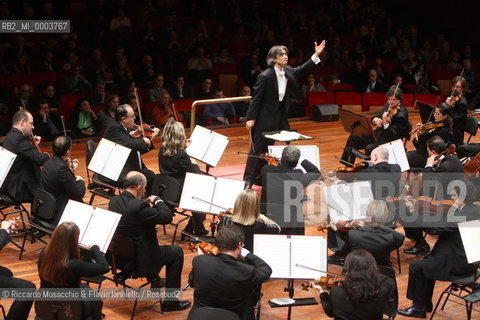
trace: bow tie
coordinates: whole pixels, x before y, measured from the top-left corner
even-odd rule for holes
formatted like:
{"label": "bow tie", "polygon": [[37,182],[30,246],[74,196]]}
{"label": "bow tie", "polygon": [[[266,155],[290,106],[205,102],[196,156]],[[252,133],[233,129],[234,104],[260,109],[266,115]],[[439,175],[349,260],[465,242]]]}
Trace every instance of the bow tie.
{"label": "bow tie", "polygon": [[285,71],[283,70],[281,71],[279,71],[278,74],[279,77],[284,77],[285,75]]}

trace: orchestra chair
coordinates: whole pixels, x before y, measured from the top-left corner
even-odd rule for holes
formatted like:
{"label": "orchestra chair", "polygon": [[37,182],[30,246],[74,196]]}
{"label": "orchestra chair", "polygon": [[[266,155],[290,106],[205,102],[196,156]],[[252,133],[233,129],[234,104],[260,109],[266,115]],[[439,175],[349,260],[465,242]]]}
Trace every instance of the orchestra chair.
{"label": "orchestra chair", "polygon": [[[114,282],[116,286],[121,285],[126,290],[127,288],[138,292],[143,288],[157,281],[160,281],[160,288],[154,288],[159,290],[165,287],[165,280],[158,277],[154,279],[145,281],[139,286],[132,286],[125,283],[129,279],[146,278],[147,275],[141,274],[131,269],[131,261],[135,259],[135,245],[132,239],[127,236],[120,233],[121,232],[116,232],[113,237],[107,252],[107,259],[109,259],[111,267],[111,271],[113,275],[113,279],[106,277],[104,278]],[[135,315],[139,294],[136,294],[134,303],[131,315],[131,319],[133,320]],[[159,300],[160,304],[160,313],[163,313],[163,302]],[[124,269],[127,264],[129,264],[130,268],[128,270]]]}
{"label": "orchestra chair", "polygon": [[[28,219],[26,220],[30,221],[30,215],[28,211],[23,204],[23,203],[15,201],[9,196],[2,191],[0,189],[0,213],[2,216],[2,220],[4,220],[10,215],[14,214],[19,213],[22,220]],[[25,229],[25,223],[23,222],[22,224]]]}
{"label": "orchestra chair", "polygon": [[390,266],[386,266],[380,265],[378,266],[377,266],[379,273],[390,278],[394,280],[395,284],[395,288],[391,294],[387,305],[385,308],[384,313],[386,315],[390,318],[387,319],[393,319],[395,318],[398,307],[398,291],[395,270]]}
{"label": "orchestra chair", "polygon": [[96,149],[96,143],[92,140],[88,140],[86,143],[87,146],[86,151],[86,158],[87,170],[86,168],[88,183],[87,188],[91,194],[91,197],[89,201],[89,206],[93,203],[95,196],[99,196],[109,200],[114,196],[116,192],[119,194],[121,193],[121,189],[118,187],[110,185],[97,179],[96,174],[92,172],[88,169],[88,165],[94,154]]}
{"label": "orchestra chair", "polygon": [[31,243],[35,243],[36,239],[46,244],[46,241],[42,239],[44,236],[52,234],[56,226],[47,222],[54,218],[56,211],[56,199],[48,192],[43,189],[39,189],[35,195],[31,209],[31,225],[25,230],[20,252],[19,259],[21,259],[23,254],[26,250],[24,249],[28,235],[31,235]]}
{"label": "orchestra chair", "polygon": [[[178,208],[182,191],[182,186],[178,180],[172,177],[165,174],[156,174],[153,184],[152,189],[152,194],[157,195],[161,198],[170,209],[174,215],[179,214],[185,216],[176,222],[172,222],[171,225],[173,225],[175,229],[172,238],[172,245],[174,244],[176,235],[180,224],[185,221],[192,218],[192,215],[187,211]],[[164,233],[166,233],[165,226],[164,227]]]}
{"label": "orchestra chair", "polygon": [[223,309],[210,307],[200,307],[189,313],[187,320],[240,320],[240,317],[235,313],[231,311]]}
{"label": "orchestra chair", "polygon": [[466,142],[467,143],[469,143],[472,137],[476,135],[479,126],[478,119],[474,117],[467,117],[466,119],[465,128],[464,130],[469,136]]}
{"label": "orchestra chair", "polygon": [[[452,279],[450,285],[441,293],[439,298],[431,315],[430,320],[432,320],[445,293],[447,295],[442,305],[441,310],[443,310],[445,306],[451,295],[463,300],[464,300],[467,314],[467,319],[470,320],[473,307],[473,303],[480,301],[480,283],[477,282],[480,276],[479,264],[477,264],[477,271],[468,277],[457,279]],[[468,293],[462,296],[462,292]]]}
{"label": "orchestra chair", "polygon": [[[82,320],[82,311],[81,300],[76,301],[35,301],[35,309],[36,315],[35,320]],[[88,317],[84,320],[93,320],[93,317]]]}

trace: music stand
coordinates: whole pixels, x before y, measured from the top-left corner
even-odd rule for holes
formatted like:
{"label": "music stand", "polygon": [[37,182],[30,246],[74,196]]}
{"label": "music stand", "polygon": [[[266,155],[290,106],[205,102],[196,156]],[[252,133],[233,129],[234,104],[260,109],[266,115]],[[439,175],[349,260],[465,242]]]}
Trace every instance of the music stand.
{"label": "music stand", "polygon": [[415,103],[415,104],[418,108],[422,123],[426,123],[431,120],[430,119],[432,115],[434,108],[432,105],[416,100]]}
{"label": "music stand", "polygon": [[339,116],[342,122],[345,131],[350,133],[352,135],[363,136],[361,137],[371,138],[374,142],[376,139],[373,133],[373,127],[371,123],[370,119],[364,116],[345,109],[339,108]]}

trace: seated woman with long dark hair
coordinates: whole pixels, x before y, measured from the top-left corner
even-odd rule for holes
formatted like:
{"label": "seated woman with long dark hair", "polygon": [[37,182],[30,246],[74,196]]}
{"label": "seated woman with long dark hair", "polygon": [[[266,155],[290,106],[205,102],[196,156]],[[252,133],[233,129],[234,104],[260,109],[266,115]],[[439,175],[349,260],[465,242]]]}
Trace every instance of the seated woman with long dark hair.
{"label": "seated woman with long dark hair", "polygon": [[[195,160],[191,159],[185,150],[189,143],[187,140],[184,127],[182,123],[170,118],[163,129],[162,137],[163,141],[159,151],[158,160],[159,166],[159,170],[161,173],[177,179],[183,188],[185,177],[187,172],[203,174]],[[204,228],[203,223],[206,215],[198,213],[193,213],[193,218],[195,222],[191,219],[189,221],[185,229],[186,232],[190,232],[194,231],[198,235],[205,235],[209,232]]]}
{"label": "seated woman with long dark hair", "polygon": [[346,258],[342,273],[343,279],[340,286],[336,286],[332,288],[330,293],[324,288],[318,285],[312,285],[320,291],[320,301],[325,313],[330,317],[339,320],[349,319],[350,320],[382,320],[384,312],[395,290],[395,284],[394,280],[379,273],[377,267],[375,260],[371,254],[364,250],[360,249],[351,252]]}
{"label": "seated woman with long dark hair", "polygon": [[[407,152],[407,156],[410,166],[416,168],[423,168],[425,165],[428,157],[427,146],[427,141],[434,136],[440,136],[447,144],[452,140],[453,130],[452,108],[445,103],[441,103],[435,107],[433,114],[433,121],[432,126],[439,126],[429,130],[425,130],[412,138],[416,150]],[[415,128],[419,128],[423,125],[418,123]]]}
{"label": "seated woman with long dark hair", "polygon": [[[104,274],[109,270],[108,262],[96,244],[91,247],[92,262],[88,262],[80,260],[80,252],[78,244],[80,231],[77,225],[72,222],[64,222],[56,227],[51,239],[46,248],[41,253],[38,263],[39,274],[41,282],[41,288],[79,288],[82,286],[80,282],[81,277],[92,276],[96,276]],[[93,319],[101,319],[102,300],[90,300],[88,301],[82,301],[82,319],[89,317]]]}
{"label": "seated woman with long dark hair", "polygon": [[260,203],[257,195],[255,191],[251,189],[246,189],[239,193],[236,200],[232,214],[227,216],[222,217],[222,219],[219,224],[219,229],[226,225],[235,224],[243,229],[245,237],[244,246],[248,251],[253,251],[253,240],[254,234],[278,234],[281,230],[280,226],[274,221],[260,213]]}

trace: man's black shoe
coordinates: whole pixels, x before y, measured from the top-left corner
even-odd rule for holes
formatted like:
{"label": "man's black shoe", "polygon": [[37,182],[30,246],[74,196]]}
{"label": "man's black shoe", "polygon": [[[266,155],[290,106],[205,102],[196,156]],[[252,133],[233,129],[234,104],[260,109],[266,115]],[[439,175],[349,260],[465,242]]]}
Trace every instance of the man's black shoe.
{"label": "man's black shoe", "polygon": [[166,301],[168,302],[164,302],[162,308],[164,312],[177,311],[179,311],[187,309],[191,306],[191,302],[189,301]]}
{"label": "man's black shoe", "polygon": [[408,254],[417,255],[424,255],[428,254],[430,250],[429,247],[420,247],[414,246],[412,247],[404,250],[404,253]]}
{"label": "man's black shoe", "polygon": [[419,309],[413,306],[410,307],[406,309],[398,309],[398,314],[407,317],[424,318],[426,317],[426,313],[425,309]]}

